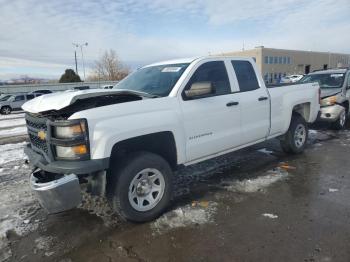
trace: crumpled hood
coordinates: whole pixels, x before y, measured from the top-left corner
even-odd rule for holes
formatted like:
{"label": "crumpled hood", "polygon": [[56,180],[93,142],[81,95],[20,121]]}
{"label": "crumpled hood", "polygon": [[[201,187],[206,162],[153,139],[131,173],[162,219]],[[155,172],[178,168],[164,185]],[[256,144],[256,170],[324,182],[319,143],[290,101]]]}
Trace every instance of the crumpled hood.
{"label": "crumpled hood", "polygon": [[126,95],[124,94],[148,97],[146,96],[153,97],[144,93],[140,92],[125,90],[115,90],[111,89],[107,90],[95,89],[91,89],[89,90],[78,90],[80,91],[73,90],[43,95],[29,101],[25,103],[22,107],[24,111],[32,113],[38,113],[53,110],[59,110],[68,106],[72,104],[76,101],[80,99],[109,95]]}
{"label": "crumpled hood", "polygon": [[341,92],[341,88],[323,88],[325,89],[321,89],[321,98],[325,98],[339,93]]}

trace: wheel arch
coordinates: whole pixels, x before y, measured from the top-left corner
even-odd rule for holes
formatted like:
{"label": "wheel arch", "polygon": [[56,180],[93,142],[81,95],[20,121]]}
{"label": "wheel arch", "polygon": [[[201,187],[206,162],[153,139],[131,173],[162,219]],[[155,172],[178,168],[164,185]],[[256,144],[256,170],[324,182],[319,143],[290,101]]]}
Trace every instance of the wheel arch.
{"label": "wheel arch", "polygon": [[159,155],[165,159],[169,164],[174,171],[177,167],[178,160],[177,157],[177,150],[174,136],[171,131],[162,131],[164,132],[159,132],[135,137],[120,141],[113,145],[111,153],[110,161],[110,165],[113,163],[118,163],[118,159],[120,159],[131,153],[142,151],[150,152]]}

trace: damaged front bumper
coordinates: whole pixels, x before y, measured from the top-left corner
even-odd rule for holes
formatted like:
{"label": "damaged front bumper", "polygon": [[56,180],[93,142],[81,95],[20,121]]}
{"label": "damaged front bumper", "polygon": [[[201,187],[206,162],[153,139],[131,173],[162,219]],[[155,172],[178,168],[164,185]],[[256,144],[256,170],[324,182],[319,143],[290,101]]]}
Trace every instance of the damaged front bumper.
{"label": "damaged front bumper", "polygon": [[320,112],[321,112],[319,117],[318,121],[329,122],[334,122],[338,120],[340,116],[340,115],[345,109],[343,106],[339,105],[336,104],[336,105],[321,107]]}
{"label": "damaged front bumper", "polygon": [[31,189],[35,192],[40,203],[43,208],[47,210],[48,213],[57,213],[65,211],[77,207],[81,202],[81,190],[78,177],[74,174],[64,175],[59,175],[45,172],[40,169],[37,169],[31,174],[30,179],[30,183]]}

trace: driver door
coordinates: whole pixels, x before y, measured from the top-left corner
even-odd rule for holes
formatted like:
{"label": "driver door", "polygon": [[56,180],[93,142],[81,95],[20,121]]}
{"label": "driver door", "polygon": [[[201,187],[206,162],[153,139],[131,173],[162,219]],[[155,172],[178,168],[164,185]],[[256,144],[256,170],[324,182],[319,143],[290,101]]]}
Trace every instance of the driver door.
{"label": "driver door", "polygon": [[24,95],[19,95],[15,96],[15,97],[12,103],[11,104],[12,109],[13,109],[17,110],[21,108],[21,107],[24,103],[25,102],[25,98]]}
{"label": "driver door", "polygon": [[[240,106],[238,96],[232,93],[231,86],[224,61],[211,61],[200,64],[195,70],[185,87],[182,93],[181,109],[184,121],[184,127],[186,138],[186,150],[187,162],[195,161],[202,158],[225,151],[229,149],[240,145]],[[193,83],[207,83],[210,82],[214,89],[214,93],[203,96],[194,97],[190,98],[186,97],[185,91],[190,89]]]}

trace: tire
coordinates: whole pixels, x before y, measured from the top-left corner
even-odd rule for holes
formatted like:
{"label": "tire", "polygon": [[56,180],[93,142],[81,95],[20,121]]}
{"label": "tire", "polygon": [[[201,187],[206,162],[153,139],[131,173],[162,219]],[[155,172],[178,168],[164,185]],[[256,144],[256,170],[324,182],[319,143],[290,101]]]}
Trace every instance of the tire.
{"label": "tire", "polygon": [[344,129],[344,128],[346,124],[347,118],[347,114],[346,110],[343,110],[339,116],[339,117],[336,122],[335,121],[332,125],[333,129],[337,130],[341,130]]}
{"label": "tire", "polygon": [[109,199],[114,210],[122,219],[134,222],[146,222],[154,219],[160,216],[170,203],[172,192],[172,171],[168,163],[161,156],[147,152],[138,152],[132,154],[126,158],[122,165],[111,167],[111,173],[112,179],[109,181],[110,195]]}
{"label": "tire", "polygon": [[303,152],[306,146],[306,144],[308,137],[308,127],[303,117],[299,115],[295,114],[292,117],[289,129],[280,142],[282,148],[284,152],[291,154],[299,154]]}
{"label": "tire", "polygon": [[11,109],[9,106],[3,106],[0,110],[0,112],[1,114],[6,115],[10,114],[12,110]]}

